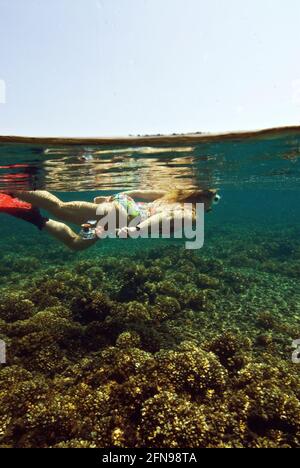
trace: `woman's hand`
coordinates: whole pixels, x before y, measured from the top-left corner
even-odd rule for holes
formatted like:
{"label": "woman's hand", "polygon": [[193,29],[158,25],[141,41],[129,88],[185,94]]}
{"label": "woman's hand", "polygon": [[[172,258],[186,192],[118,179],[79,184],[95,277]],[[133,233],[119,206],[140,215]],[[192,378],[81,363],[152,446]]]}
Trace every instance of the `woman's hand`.
{"label": "woman's hand", "polygon": [[94,202],[95,204],[99,204],[107,202],[109,202],[111,197],[109,196],[105,197],[98,197],[94,198]]}

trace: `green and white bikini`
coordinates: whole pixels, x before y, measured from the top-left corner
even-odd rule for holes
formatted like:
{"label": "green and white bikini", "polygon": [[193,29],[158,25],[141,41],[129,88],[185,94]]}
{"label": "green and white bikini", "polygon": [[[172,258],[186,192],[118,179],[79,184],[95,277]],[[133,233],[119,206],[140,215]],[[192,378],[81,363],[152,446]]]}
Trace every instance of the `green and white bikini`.
{"label": "green and white bikini", "polygon": [[[150,217],[155,214],[156,211],[152,203],[135,202],[134,199],[129,196],[125,193],[120,193],[109,198],[109,202],[115,202],[116,205],[122,208],[126,211],[127,215],[130,220],[138,220],[139,224],[146,220]],[[81,237],[86,240],[94,240],[96,237],[96,229],[97,221],[89,221],[85,224],[82,227],[80,234]]]}
{"label": "green and white bikini", "polygon": [[140,218],[140,222],[144,221],[154,214],[155,214],[155,210],[152,203],[137,202],[132,198],[125,193],[119,193],[111,198],[111,201],[113,201],[126,210],[128,216],[132,219]]}

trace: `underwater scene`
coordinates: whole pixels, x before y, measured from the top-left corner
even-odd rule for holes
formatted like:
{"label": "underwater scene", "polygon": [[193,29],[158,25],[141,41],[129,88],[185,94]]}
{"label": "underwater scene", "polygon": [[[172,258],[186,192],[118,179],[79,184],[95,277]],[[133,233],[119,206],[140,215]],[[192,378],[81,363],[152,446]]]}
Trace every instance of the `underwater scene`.
{"label": "underwater scene", "polygon": [[[142,190],[170,191],[176,188],[185,189],[214,190],[221,198],[205,214],[205,240],[202,249],[187,249],[183,239],[105,239],[82,251],[73,251],[41,229],[4,211],[0,212],[1,230],[0,246],[0,448],[300,448],[300,132],[278,132],[273,134],[248,138],[190,139],[144,144],[59,144],[0,142],[0,192],[48,191],[64,204],[75,201],[92,202],[95,197],[106,197],[127,191]],[[69,225],[77,233],[81,228]]]}

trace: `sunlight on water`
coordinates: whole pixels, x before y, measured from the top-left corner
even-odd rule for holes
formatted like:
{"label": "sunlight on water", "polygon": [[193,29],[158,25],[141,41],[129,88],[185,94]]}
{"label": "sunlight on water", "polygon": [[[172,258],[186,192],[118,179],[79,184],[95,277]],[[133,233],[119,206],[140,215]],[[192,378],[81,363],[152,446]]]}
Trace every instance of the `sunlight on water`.
{"label": "sunlight on water", "polygon": [[174,146],[158,145],[147,147],[103,147],[89,146],[43,147],[38,145],[0,144],[0,189],[9,189],[10,187],[44,189],[52,191],[70,192],[81,191],[120,191],[134,188],[153,189],[163,189],[171,184],[175,186],[187,187],[191,186],[241,188],[297,189],[300,178],[300,138],[298,134],[283,137],[279,133],[276,137],[259,139],[225,141]]}

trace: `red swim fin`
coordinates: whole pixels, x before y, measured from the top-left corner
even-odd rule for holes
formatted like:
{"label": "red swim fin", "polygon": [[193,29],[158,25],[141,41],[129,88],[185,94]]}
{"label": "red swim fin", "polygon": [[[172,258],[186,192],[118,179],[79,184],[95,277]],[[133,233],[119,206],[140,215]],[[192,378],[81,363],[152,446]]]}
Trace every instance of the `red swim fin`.
{"label": "red swim fin", "polygon": [[9,195],[4,194],[0,194],[0,213],[7,214],[23,220],[30,223],[34,225],[39,229],[42,230],[48,220],[48,218],[43,217],[38,209],[34,207],[30,204],[22,201]]}
{"label": "red swim fin", "polygon": [[22,201],[16,198],[14,198],[9,195],[0,193],[0,212],[6,213],[9,214],[13,214],[13,211],[17,209],[18,210],[30,210],[32,209],[32,205],[28,203]]}

